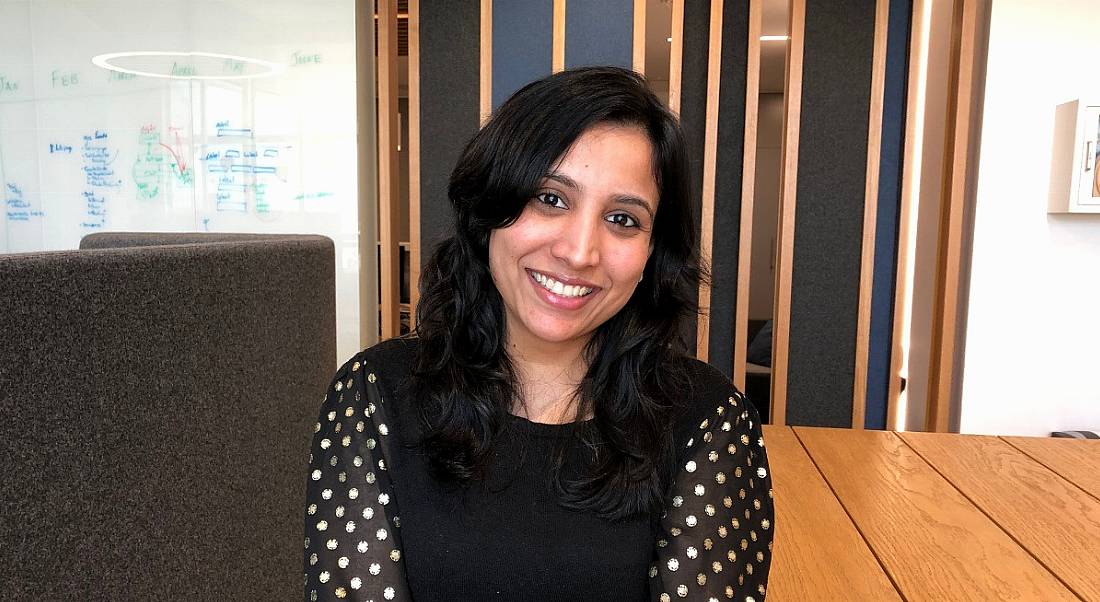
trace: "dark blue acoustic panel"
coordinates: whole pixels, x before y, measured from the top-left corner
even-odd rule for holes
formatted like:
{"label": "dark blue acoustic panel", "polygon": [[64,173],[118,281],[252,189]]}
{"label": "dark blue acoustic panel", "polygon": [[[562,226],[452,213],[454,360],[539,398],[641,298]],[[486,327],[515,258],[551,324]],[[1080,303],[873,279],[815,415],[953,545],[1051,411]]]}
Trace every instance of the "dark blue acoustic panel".
{"label": "dark blue acoustic panel", "polygon": [[716,150],[714,216],[712,243],[712,281],[708,355],[708,362],[728,376],[732,378],[736,308],[742,196],[748,33],[748,0],[727,0],[723,3],[720,86],[718,105],[718,125]]}
{"label": "dark blue acoustic panel", "polygon": [[845,427],[851,426],[866,179],[868,125],[876,3],[872,0],[807,0],[806,9],[792,279],[786,415],[788,424]]}
{"label": "dark blue acoustic panel", "polygon": [[565,48],[565,64],[566,68],[591,65],[609,65],[631,68],[633,60],[633,0],[568,0],[566,5]]}
{"label": "dark blue acoustic panel", "polygon": [[479,130],[480,12],[477,2],[422,2],[420,8],[420,103],[421,253],[422,263],[427,261],[436,244],[453,234],[453,213],[447,194],[450,175],[465,144]]}
{"label": "dark blue acoustic panel", "polygon": [[494,110],[513,93],[529,82],[542,78],[552,73],[553,23],[553,0],[508,0],[493,2],[492,19],[492,106]]}
{"label": "dark blue acoustic panel", "polygon": [[890,0],[882,127],[872,302],[865,428],[886,429],[894,300],[896,286],[896,273],[907,88],[908,57],[912,9],[912,0]]}
{"label": "dark blue acoustic panel", "polygon": [[[710,2],[685,2],[684,11],[683,42],[681,73],[680,119],[686,141],[697,233],[700,220],[699,202],[702,178],[703,153],[706,119],[707,77],[709,49]],[[697,324],[695,319],[684,325],[683,338],[688,349],[692,354],[696,348]]]}

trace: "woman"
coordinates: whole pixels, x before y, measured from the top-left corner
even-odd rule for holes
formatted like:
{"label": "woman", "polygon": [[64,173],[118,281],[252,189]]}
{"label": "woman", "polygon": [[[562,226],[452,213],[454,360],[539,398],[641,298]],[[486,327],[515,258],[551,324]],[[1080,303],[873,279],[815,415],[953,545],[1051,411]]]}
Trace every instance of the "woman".
{"label": "woman", "polygon": [[407,600],[763,600],[771,557],[772,511],[770,480],[756,411],[719,371],[686,356],[679,332],[693,313],[701,278],[683,139],[677,121],[632,72],[612,67],[568,70],[528,85],[503,104],[463,151],[448,188],[455,210],[456,234],[437,248],[425,269],[415,335],[380,343],[349,360],[338,372],[315,427],[306,515],[305,588],[306,599]]}

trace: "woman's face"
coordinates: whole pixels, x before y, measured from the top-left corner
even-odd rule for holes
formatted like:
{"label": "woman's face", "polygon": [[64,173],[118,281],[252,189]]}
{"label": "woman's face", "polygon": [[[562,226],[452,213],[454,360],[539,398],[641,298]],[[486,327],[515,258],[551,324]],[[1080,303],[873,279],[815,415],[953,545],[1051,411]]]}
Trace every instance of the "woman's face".
{"label": "woman's face", "polygon": [[654,179],[653,146],[645,132],[636,125],[597,124],[584,132],[543,180],[539,191],[512,225],[492,231],[489,242],[489,261],[492,278],[505,303],[509,345],[520,347],[587,342],[596,328],[617,313],[627,302],[639,282],[651,250],[651,236],[660,192]]}

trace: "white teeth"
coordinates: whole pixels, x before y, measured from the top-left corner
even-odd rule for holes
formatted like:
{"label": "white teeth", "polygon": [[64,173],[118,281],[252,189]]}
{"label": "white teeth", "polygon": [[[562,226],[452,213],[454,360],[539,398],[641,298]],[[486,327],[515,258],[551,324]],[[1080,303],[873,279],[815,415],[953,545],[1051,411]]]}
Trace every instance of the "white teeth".
{"label": "white teeth", "polygon": [[571,285],[564,285],[564,284],[537,272],[532,272],[536,281],[540,283],[543,287],[557,295],[567,297],[577,297],[584,296],[592,292],[594,288]]}

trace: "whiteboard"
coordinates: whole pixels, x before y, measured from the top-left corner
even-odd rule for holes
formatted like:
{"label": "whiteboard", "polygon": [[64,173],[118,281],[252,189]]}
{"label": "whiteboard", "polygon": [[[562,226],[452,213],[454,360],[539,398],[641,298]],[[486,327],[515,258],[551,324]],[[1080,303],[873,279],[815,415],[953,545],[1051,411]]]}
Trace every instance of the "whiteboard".
{"label": "whiteboard", "polygon": [[[147,1],[0,0],[0,180],[4,209],[0,224],[0,253],[74,249],[83,235],[104,231],[189,231],[323,234],[336,243],[338,355],[345,359],[359,350],[359,279],[356,158],[354,0],[161,2]],[[106,61],[112,69],[93,64],[93,58],[121,54]]]}

